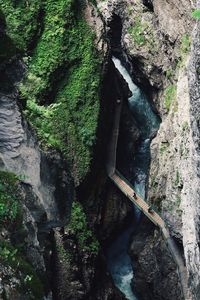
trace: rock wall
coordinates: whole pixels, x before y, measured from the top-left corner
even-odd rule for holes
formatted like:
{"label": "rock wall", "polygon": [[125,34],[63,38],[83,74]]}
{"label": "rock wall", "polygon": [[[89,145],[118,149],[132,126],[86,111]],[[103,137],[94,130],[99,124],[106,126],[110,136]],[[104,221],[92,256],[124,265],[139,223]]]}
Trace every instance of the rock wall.
{"label": "rock wall", "polygon": [[[198,133],[199,129],[198,119],[199,105],[199,87],[198,83],[199,53],[199,28],[195,27],[193,37],[192,32],[195,22],[191,17],[191,12],[196,6],[195,1],[184,0],[180,1],[139,1],[118,0],[114,1],[96,1],[104,19],[108,33],[112,20],[120,19],[122,26],[121,49],[113,47],[115,54],[123,50],[126,54],[131,65],[130,70],[136,83],[142,86],[152,100],[162,119],[162,123],[157,136],[152,142],[151,151],[152,160],[149,179],[149,201],[159,209],[163,217],[169,226],[171,232],[183,245],[187,268],[190,275],[190,285],[193,291],[193,299],[199,299],[199,277],[198,273],[199,263],[199,195],[198,189],[199,183],[198,165],[199,155]],[[111,27],[113,31],[118,27]]]}
{"label": "rock wall", "polygon": [[[194,28],[192,51],[188,61],[191,38],[191,31],[195,22],[191,19],[191,11],[195,5],[194,1],[186,0],[151,0],[113,0],[103,1],[97,0],[97,8],[88,2],[85,9],[85,17],[96,33],[96,44],[106,60],[110,44],[105,42],[104,35],[116,37],[111,49],[118,54],[123,50],[128,58],[130,70],[136,82],[145,90],[163,121],[157,136],[153,141],[151,149],[152,157],[149,185],[149,201],[158,207],[169,226],[172,234],[183,243],[184,251],[194,300],[199,299],[199,218],[199,92],[199,27]],[[28,258],[36,269],[46,270],[45,263],[51,261],[52,247],[49,234],[52,228],[61,227],[68,222],[71,203],[74,197],[74,186],[70,174],[70,170],[60,154],[55,151],[46,152],[41,150],[33,132],[23,119],[17,102],[18,94],[16,86],[21,80],[25,71],[24,66],[18,59],[1,68],[0,78],[4,78],[3,87],[0,91],[0,135],[0,169],[16,173],[22,182],[24,205],[24,221],[27,232],[26,242]],[[83,203],[89,225],[95,230],[100,240],[104,243],[125,225],[131,207],[121,194],[107,181],[104,166],[106,155],[106,145],[112,125],[113,101],[118,95],[118,83],[110,64],[105,64],[102,98],[99,122],[97,148],[94,155],[96,159],[91,172],[77,191],[78,200]],[[101,267],[97,263],[97,258],[90,257],[88,253],[77,248],[76,238],[69,232],[64,232],[59,229],[55,229],[53,255],[55,266],[55,280],[58,299],[123,299],[122,295],[116,290],[110,277],[106,272],[105,262],[102,254],[98,257]],[[168,255],[162,240],[155,234],[147,232],[147,236],[135,237],[131,247],[131,254],[138,262],[135,272],[137,289],[142,291],[145,300],[149,292],[151,299],[160,299],[162,290],[167,291],[165,299],[181,299],[175,289],[177,278],[172,260]],[[124,126],[121,135],[129,124],[127,112],[123,112]],[[134,139],[138,138],[137,128],[133,127],[128,134]],[[0,55],[3,63],[15,55],[15,49],[7,57]],[[152,263],[158,267],[153,273],[150,267]],[[69,261],[68,252],[72,253],[73,259]],[[4,27],[0,32],[0,37],[4,36]],[[119,31],[121,35],[121,45],[119,45]],[[155,284],[160,278],[163,274],[159,285]],[[98,281],[104,282],[100,287]],[[118,163],[123,165],[123,159]],[[153,287],[150,292],[149,284]],[[163,263],[162,256],[166,258]],[[124,152],[122,147],[119,151]],[[1,291],[6,292],[4,287]],[[61,251],[56,251],[60,247]]]}
{"label": "rock wall", "polygon": [[[22,63],[18,60],[15,60],[8,64],[1,70],[1,74],[6,80],[6,85],[2,85],[0,91],[0,123],[1,127],[0,134],[0,169],[4,171],[13,173],[17,176],[20,182],[21,198],[23,209],[23,224],[25,232],[24,252],[26,257],[37,272],[48,272],[51,278],[48,262],[49,258],[48,250],[50,241],[49,234],[52,228],[58,226],[63,226],[69,219],[71,203],[74,196],[74,188],[70,173],[66,163],[60,154],[55,151],[45,152],[41,150],[33,132],[22,116],[18,101],[18,94],[17,85],[23,77],[25,69]],[[12,295],[14,287],[11,281],[11,286],[7,285],[7,289]],[[18,238],[20,241],[22,237],[19,229]],[[14,244],[20,242],[14,239]],[[4,293],[4,285],[1,292]],[[12,236],[12,231],[8,234]]]}
{"label": "rock wall", "polygon": [[[200,97],[199,68],[200,62],[200,27],[198,21],[193,32],[193,41],[190,60],[188,72],[189,81],[190,101],[190,120],[192,137],[191,150],[192,151],[191,164],[189,170],[189,176],[190,180],[187,181],[188,195],[187,199],[184,197],[184,202],[187,207],[184,211],[182,218],[183,218],[183,239],[185,255],[188,269],[190,277],[190,283],[193,289],[194,294],[197,300],[200,296],[200,280],[198,274],[200,263],[200,248],[199,239],[200,221],[199,214],[200,216],[199,195],[200,178],[199,169],[199,159],[200,155],[199,150],[199,135],[200,131],[199,122],[199,113],[200,105],[199,101]],[[198,0],[197,3],[198,8],[200,7],[200,3]],[[190,221],[188,225],[188,220]]]}
{"label": "rock wall", "polygon": [[133,279],[133,288],[136,294],[140,298],[145,300],[168,299],[175,300],[179,299],[182,300],[181,289],[176,269],[176,266],[167,248],[165,243],[159,233],[150,222],[149,220],[145,220],[141,225],[138,233],[134,235],[133,240],[130,247],[129,252],[133,260],[133,268],[135,275]]}
{"label": "rock wall", "polygon": [[[1,119],[0,160],[0,169],[16,174],[20,179],[22,187],[23,221],[26,230],[25,255],[37,272],[42,273],[42,277],[47,277],[45,292],[49,299],[100,299],[124,299],[123,295],[115,288],[111,278],[107,272],[103,254],[93,257],[90,252],[78,247],[76,234],[68,232],[63,232],[62,228],[69,222],[71,203],[75,196],[74,182],[71,176],[71,170],[59,152],[54,150],[42,150],[33,130],[27,123],[21,110],[24,103],[19,101],[18,86],[22,79],[26,70],[24,65],[20,60],[13,57],[13,61],[6,61],[1,70],[1,77],[6,79],[0,90],[0,115]],[[106,150],[105,144],[109,137],[109,131],[112,125],[112,121],[109,117],[118,88],[114,79],[109,86],[110,80],[107,71],[112,73],[113,69],[105,65],[101,108],[98,132],[98,143],[94,155],[96,159],[92,168],[91,174],[95,179],[86,178],[77,194],[77,198],[84,203],[87,214],[88,222],[92,228],[102,227],[101,233],[99,232],[100,239],[105,240],[114,232],[120,229],[130,207],[105,178],[103,173],[103,183],[99,180],[99,175],[104,169]],[[103,25],[101,19],[97,17],[97,12],[94,7],[88,4],[85,11],[85,16],[91,26],[96,26],[97,34],[96,42],[100,51],[107,55],[107,43],[102,43]],[[0,266],[4,278],[10,276],[9,283],[3,281],[0,291],[1,295],[15,298],[28,299],[23,290],[19,297],[12,282],[19,279],[14,277],[12,272],[6,274],[7,270]],[[103,189],[109,185],[107,196],[108,201],[102,200],[102,195],[96,195],[98,188]],[[88,201],[87,191],[91,189],[92,193]],[[121,204],[122,211],[118,211],[118,200]],[[53,228],[57,228],[54,235],[52,234]],[[90,205],[95,208],[92,212]],[[111,212],[115,213],[114,219]],[[120,226],[115,226],[118,221]],[[96,181],[95,186],[91,185]],[[98,199],[97,203],[93,203]]]}

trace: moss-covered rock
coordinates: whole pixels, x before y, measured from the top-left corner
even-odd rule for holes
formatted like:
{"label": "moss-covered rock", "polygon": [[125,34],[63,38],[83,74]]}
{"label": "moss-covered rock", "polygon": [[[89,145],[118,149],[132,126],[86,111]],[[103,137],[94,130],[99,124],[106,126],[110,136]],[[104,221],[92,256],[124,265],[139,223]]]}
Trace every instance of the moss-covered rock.
{"label": "moss-covered rock", "polygon": [[[0,295],[5,299],[42,299],[44,295],[44,286],[42,282],[27,259],[24,251],[26,247],[22,242],[24,238],[25,230],[23,222],[23,207],[21,190],[19,177],[11,173],[0,171],[0,264],[1,280]],[[13,236],[18,237],[17,239]]]}
{"label": "moss-covered rock", "polygon": [[6,32],[8,36],[12,41],[12,42],[18,49],[22,51],[26,51],[31,43],[32,43],[38,29],[38,25],[41,25],[38,21],[39,14],[41,9],[41,0],[33,0],[35,1],[27,0],[19,0],[21,1],[13,0],[0,0],[0,4],[1,10],[5,18],[6,24]]}
{"label": "moss-covered rock", "polygon": [[99,110],[100,59],[93,45],[94,36],[83,17],[77,2],[73,0],[55,2],[47,0],[44,6],[45,13],[43,19],[44,29],[38,41],[37,45],[29,62],[27,75],[22,85],[20,86],[21,96],[27,100],[26,114],[28,118],[37,132],[40,140],[45,147],[52,147],[60,149],[71,164],[73,174],[77,184],[86,175],[89,169],[92,156],[92,147],[95,142]]}
{"label": "moss-covered rock", "polygon": [[19,194],[17,181],[18,181],[17,177],[13,174],[6,172],[4,172],[0,171],[0,228],[15,225],[16,227],[16,223],[21,223],[21,208],[19,202]]}

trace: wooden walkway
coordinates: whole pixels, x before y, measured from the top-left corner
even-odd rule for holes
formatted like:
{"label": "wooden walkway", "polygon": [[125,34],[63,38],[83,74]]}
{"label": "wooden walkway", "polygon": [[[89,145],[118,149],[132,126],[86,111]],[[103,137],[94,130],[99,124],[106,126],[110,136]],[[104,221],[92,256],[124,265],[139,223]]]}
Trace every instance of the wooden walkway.
{"label": "wooden walkway", "polygon": [[163,229],[162,230],[162,231],[165,238],[169,238],[170,237],[169,232],[167,228],[165,228],[165,224],[162,218],[161,218],[152,208],[150,213],[149,211],[149,206],[140,196],[136,194],[132,187],[126,182],[122,179],[122,177],[118,171],[117,171],[112,175],[110,177],[111,179],[118,187],[141,211],[157,226]]}
{"label": "wooden walkway", "polygon": [[115,184],[130,200],[132,202],[155,224],[155,226],[159,227],[162,233],[164,239],[169,250],[170,251],[177,266],[177,269],[182,289],[183,296],[185,300],[192,300],[188,287],[188,276],[183,257],[179,249],[173,239],[170,235],[169,229],[164,221],[156,211],[152,209],[150,211],[149,208],[150,208],[146,201],[145,201],[138,195],[136,193],[131,185],[116,169],[116,158],[118,137],[119,135],[120,118],[122,106],[122,101],[117,100],[116,105],[114,118],[113,131],[108,151],[108,157],[106,165],[107,173],[110,178]]}

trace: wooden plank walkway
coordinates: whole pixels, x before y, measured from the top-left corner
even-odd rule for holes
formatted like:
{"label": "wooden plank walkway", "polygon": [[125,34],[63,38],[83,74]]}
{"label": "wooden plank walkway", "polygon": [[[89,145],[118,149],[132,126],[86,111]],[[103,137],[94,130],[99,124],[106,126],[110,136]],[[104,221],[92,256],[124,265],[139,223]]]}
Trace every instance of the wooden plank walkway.
{"label": "wooden plank walkway", "polygon": [[111,179],[126,196],[143,212],[155,225],[163,229],[164,229],[165,238],[167,238],[170,236],[167,228],[165,228],[165,224],[161,217],[152,209],[150,213],[149,210],[150,206],[138,195],[136,193],[131,186],[120,177],[119,172],[117,172],[110,176]]}

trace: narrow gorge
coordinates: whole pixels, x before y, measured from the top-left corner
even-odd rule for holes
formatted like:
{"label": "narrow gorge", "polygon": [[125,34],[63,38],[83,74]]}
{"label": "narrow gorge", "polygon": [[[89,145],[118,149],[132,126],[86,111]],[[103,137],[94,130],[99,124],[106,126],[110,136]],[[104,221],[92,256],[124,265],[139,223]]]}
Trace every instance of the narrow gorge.
{"label": "narrow gorge", "polygon": [[200,210],[199,199],[200,173],[199,169],[200,153],[199,135],[200,87],[199,73],[200,63],[200,2],[191,0],[28,0],[0,0],[0,226],[0,300],[126,300],[200,300]]}

